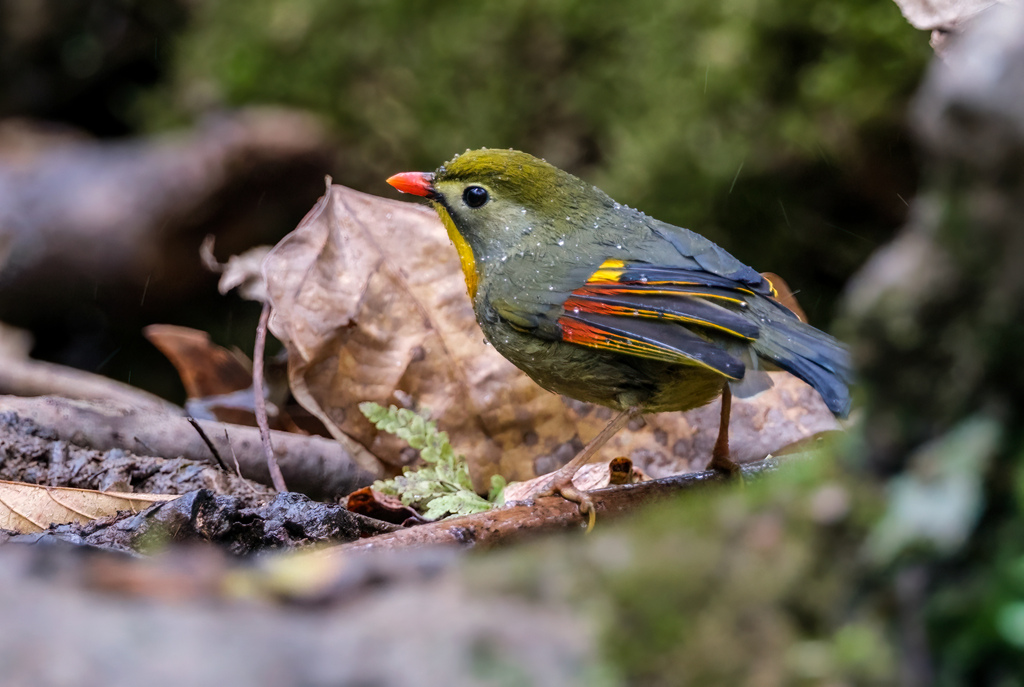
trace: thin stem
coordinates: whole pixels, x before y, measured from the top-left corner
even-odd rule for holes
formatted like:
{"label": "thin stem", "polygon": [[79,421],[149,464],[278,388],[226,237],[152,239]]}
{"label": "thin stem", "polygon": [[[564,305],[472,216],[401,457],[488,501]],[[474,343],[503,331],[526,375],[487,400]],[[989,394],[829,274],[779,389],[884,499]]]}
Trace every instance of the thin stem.
{"label": "thin stem", "polygon": [[253,358],[253,380],[255,413],[261,439],[267,461],[267,465],[274,488],[279,492],[287,492],[287,487],[273,450],[266,409],[266,403],[263,384],[264,354],[269,318],[271,309],[269,304],[265,303],[261,315],[257,329]]}

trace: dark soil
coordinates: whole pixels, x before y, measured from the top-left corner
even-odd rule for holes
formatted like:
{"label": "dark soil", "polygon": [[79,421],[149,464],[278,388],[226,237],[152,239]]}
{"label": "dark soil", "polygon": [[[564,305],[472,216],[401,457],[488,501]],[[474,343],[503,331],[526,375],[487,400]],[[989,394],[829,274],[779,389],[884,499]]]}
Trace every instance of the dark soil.
{"label": "dark soil", "polygon": [[182,494],[204,488],[218,494],[272,494],[268,487],[228,472],[215,465],[182,458],[171,459],[137,455],[121,449],[102,451],[86,449],[58,439],[56,433],[12,412],[0,412],[0,479],[35,484],[121,492]]}
{"label": "dark soil", "polygon": [[19,534],[0,530],[0,541],[43,543],[67,543],[133,553],[151,553],[173,543],[213,542],[230,554],[245,555],[272,549],[288,549],[329,542],[346,542],[394,530],[398,527],[347,511],[342,506],[316,502],[299,493],[274,493],[271,489],[210,464],[180,458],[172,459],[138,455],[119,449],[100,451],[86,449],[58,439],[56,433],[12,412],[0,413],[0,479],[53,486],[141,493],[183,494],[181,498],[155,505],[139,513],[124,512],[82,524],[57,525],[40,534]]}
{"label": "dark soil", "polygon": [[211,543],[234,555],[247,555],[274,549],[293,549],[321,543],[341,543],[391,531],[397,527],[352,513],[337,505],[318,503],[298,493],[281,493],[268,502],[265,497],[241,497],[217,495],[208,490],[197,490],[172,501],[155,505],[137,514],[127,512],[81,524],[57,525],[40,534],[0,534],[0,541],[38,544],[68,543],[125,552],[154,553],[172,544]]}

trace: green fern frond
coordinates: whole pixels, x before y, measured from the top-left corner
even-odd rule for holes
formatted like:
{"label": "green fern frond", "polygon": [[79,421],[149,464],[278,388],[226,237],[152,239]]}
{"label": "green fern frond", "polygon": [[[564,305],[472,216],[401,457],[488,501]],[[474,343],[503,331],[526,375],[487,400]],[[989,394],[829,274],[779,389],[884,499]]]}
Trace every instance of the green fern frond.
{"label": "green fern frond", "polygon": [[468,464],[464,456],[455,453],[450,444],[447,433],[438,430],[435,423],[412,411],[391,406],[387,408],[371,401],[359,404],[360,411],[380,430],[401,438],[418,451],[426,466],[417,469],[403,468],[403,475],[387,480],[379,480],[372,485],[374,490],[399,497],[404,505],[414,508],[430,521],[451,515],[460,515],[482,512],[501,504],[505,480],[498,475],[492,476],[490,493],[487,500],[474,492],[469,473]]}

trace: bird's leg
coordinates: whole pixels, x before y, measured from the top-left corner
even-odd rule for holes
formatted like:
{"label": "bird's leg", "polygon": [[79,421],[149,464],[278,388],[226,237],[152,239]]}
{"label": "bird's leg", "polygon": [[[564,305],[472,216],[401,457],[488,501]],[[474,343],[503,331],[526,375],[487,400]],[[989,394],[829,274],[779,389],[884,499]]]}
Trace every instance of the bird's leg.
{"label": "bird's leg", "polygon": [[721,399],[721,412],[719,433],[712,452],[712,457],[706,469],[722,472],[732,475],[739,474],[740,466],[729,457],[729,428],[732,396],[729,386],[725,383]]}
{"label": "bird's leg", "polygon": [[634,406],[623,411],[618,415],[570,461],[550,476],[547,488],[537,496],[559,495],[568,500],[579,504],[581,514],[589,516],[588,523],[588,531],[593,527],[594,519],[594,509],[592,501],[586,493],[579,490],[572,484],[572,479],[575,474],[584,464],[634,417],[639,413],[639,408]]}

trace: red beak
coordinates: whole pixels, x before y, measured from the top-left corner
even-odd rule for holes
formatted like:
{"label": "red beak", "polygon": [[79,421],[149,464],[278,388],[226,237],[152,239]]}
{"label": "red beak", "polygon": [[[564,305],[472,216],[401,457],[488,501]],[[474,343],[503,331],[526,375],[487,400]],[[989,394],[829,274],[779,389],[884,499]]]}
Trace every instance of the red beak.
{"label": "red beak", "polygon": [[429,198],[433,198],[437,195],[435,190],[432,185],[434,176],[432,173],[410,172],[395,174],[386,180],[386,182],[401,192]]}

